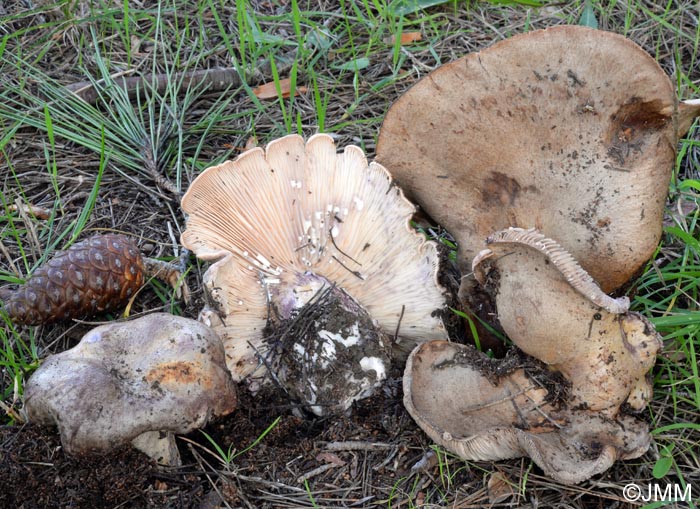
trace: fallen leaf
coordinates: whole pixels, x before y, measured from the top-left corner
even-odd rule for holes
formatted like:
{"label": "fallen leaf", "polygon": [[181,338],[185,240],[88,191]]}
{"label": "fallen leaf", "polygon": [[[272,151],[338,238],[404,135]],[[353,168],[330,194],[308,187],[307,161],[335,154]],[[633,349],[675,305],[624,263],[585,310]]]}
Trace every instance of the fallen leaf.
{"label": "fallen leaf", "polygon": [[439,459],[433,450],[428,450],[417,463],[414,464],[411,468],[411,472],[420,471],[424,471],[426,472],[430,470],[434,467],[438,465]]}
{"label": "fallen leaf", "polygon": [[366,57],[361,57],[356,59],[351,60],[342,64],[332,65],[332,68],[340,70],[357,71],[364,69],[370,65],[370,60]]}
{"label": "fallen leaf", "polygon": [[504,501],[511,497],[515,494],[513,487],[512,482],[508,480],[506,476],[500,472],[494,472],[489,479],[487,486],[490,504],[496,504]]}
{"label": "fallen leaf", "polygon": [[597,29],[599,25],[597,19],[595,11],[592,6],[590,2],[586,1],[581,15],[579,19],[579,25],[586,26],[595,29]]}
{"label": "fallen leaf", "polygon": [[[289,98],[291,95],[291,78],[280,79],[278,82],[268,82],[253,89],[253,92],[258,99],[276,99],[278,95],[277,85],[279,85],[279,89],[283,98]],[[307,92],[307,87],[300,86],[295,88],[295,96]]]}
{"label": "fallen leaf", "polygon": [[140,48],[142,41],[138,36],[132,35],[131,38],[131,52],[132,54],[136,54],[140,53]]}
{"label": "fallen leaf", "polygon": [[[422,40],[422,32],[403,32],[400,36],[400,45],[407,45],[412,43],[417,42]],[[385,43],[392,45],[396,43],[396,35],[392,35],[392,36],[385,39]]]}
{"label": "fallen leaf", "polygon": [[247,139],[244,150],[249,150],[254,148],[258,146],[258,141],[256,137],[252,136]]}
{"label": "fallen leaf", "polygon": [[405,16],[419,11],[431,7],[445,3],[449,0],[394,0],[388,4],[388,12],[394,16]]}
{"label": "fallen leaf", "polygon": [[341,459],[340,457],[335,454],[328,452],[320,452],[316,457],[317,461],[323,461],[327,463],[331,463],[337,466],[345,466],[346,462]]}
{"label": "fallen leaf", "polygon": [[42,207],[31,205],[20,204],[20,205],[15,204],[9,206],[9,211],[15,211],[33,215],[38,219],[46,220],[50,218],[51,212],[49,209]]}

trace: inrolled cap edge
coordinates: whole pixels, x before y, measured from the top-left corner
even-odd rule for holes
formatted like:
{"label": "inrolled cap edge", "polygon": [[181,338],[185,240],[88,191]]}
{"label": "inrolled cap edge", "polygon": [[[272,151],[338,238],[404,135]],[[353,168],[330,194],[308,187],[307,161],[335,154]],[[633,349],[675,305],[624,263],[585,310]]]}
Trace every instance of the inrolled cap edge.
{"label": "inrolled cap edge", "polygon": [[587,298],[596,305],[614,314],[621,314],[628,311],[630,302],[628,297],[613,298],[604,293],[596,282],[580,265],[571,254],[555,241],[546,237],[536,229],[509,228],[493,233],[486,241],[490,248],[479,252],[472,262],[472,269],[478,281],[483,284],[485,280],[485,273],[482,264],[485,260],[505,253],[509,246],[524,246],[538,251],[552,263],[571,285],[574,289]]}

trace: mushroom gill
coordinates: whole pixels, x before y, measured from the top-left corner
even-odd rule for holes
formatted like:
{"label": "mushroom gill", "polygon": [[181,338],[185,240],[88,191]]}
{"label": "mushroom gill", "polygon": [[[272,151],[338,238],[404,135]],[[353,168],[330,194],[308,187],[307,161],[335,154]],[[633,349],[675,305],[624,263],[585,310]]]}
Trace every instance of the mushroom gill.
{"label": "mushroom gill", "polygon": [[578,483],[606,470],[617,460],[639,457],[649,448],[650,438],[646,424],[628,415],[613,419],[568,406],[565,399],[567,386],[560,377],[541,368],[536,361],[515,355],[502,361],[495,361],[470,346],[440,341],[432,341],[419,344],[408,358],[403,381],[405,406],[411,416],[433,441],[465,459],[475,461],[489,461],[528,456],[551,478],[566,484]]}
{"label": "mushroom gill", "polygon": [[[350,352],[353,362],[339,361],[343,356],[333,356],[338,385],[353,386],[343,380],[366,377],[344,396],[334,395],[347,405],[358,393],[367,394],[367,379],[376,385],[387,372],[394,337],[400,351],[407,351],[426,338],[447,338],[438,312],[446,305],[444,291],[437,281],[438,258],[436,246],[409,228],[414,209],[382,166],[367,161],[362,151],[351,145],[339,154],[331,137],[320,133],[305,141],[295,134],[274,141],[265,148],[250,149],[236,159],[208,169],[193,182],[182,201],[183,210],[189,215],[181,243],[202,259],[214,262],[203,277],[212,304],[202,312],[202,318],[221,334],[226,349],[228,365],[236,381],[278,364],[274,356],[310,355],[311,361],[315,352]],[[283,345],[286,331],[315,312],[308,307],[318,306],[320,293],[331,291],[332,307],[341,319],[322,324],[317,320],[310,321],[311,336]],[[321,401],[309,393],[302,399],[317,411],[324,405],[337,408],[338,401]],[[369,342],[357,337],[357,329],[364,330]]]}

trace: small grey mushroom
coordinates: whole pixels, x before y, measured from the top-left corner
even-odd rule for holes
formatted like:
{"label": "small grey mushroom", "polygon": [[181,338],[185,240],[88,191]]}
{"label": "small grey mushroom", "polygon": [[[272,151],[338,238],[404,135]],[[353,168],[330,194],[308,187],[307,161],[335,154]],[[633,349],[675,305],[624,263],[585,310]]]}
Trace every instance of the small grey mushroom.
{"label": "small grey mushroom", "polygon": [[479,461],[500,460],[528,455],[550,478],[568,484],[578,483],[606,470],[618,459],[629,459],[641,456],[649,448],[650,438],[646,424],[630,416],[620,416],[616,419],[568,406],[566,400],[566,383],[552,373],[537,367],[532,360],[525,360],[505,370],[504,362],[490,359],[470,346],[440,341],[433,341],[420,344],[409,357],[404,376],[404,404],[409,413],[432,440],[465,459]]}
{"label": "small grey mushroom", "polygon": [[134,441],[161,462],[177,462],[172,453],[172,440],[158,445],[157,432],[186,433],[203,426],[212,418],[233,412],[237,403],[236,387],[225,365],[224,349],[215,331],[197,321],[164,313],[155,313],[137,319],[100,326],[88,332],[74,348],[49,357],[30,378],[25,389],[25,408],[30,421],[42,425],[57,425],[65,451],[72,454],[106,451]]}

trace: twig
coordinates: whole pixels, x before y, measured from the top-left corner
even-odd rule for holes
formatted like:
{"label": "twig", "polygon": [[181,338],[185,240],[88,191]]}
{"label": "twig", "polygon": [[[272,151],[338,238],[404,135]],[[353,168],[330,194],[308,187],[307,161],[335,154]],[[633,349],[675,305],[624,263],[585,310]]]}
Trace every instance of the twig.
{"label": "twig", "polygon": [[[223,68],[221,69],[209,69],[176,73],[174,75],[162,74],[146,74],[142,76],[120,77],[112,78],[114,85],[127,91],[128,95],[133,98],[137,92],[144,89],[149,83],[156,92],[163,93],[171,81],[180,81],[179,93],[191,87],[203,85],[213,90],[223,90],[229,86],[240,86],[241,82],[237,69],[233,68]],[[99,95],[92,81],[82,81],[77,83],[69,84],[66,88],[88,103],[95,104]],[[95,84],[104,84],[104,80],[100,80]]]}
{"label": "twig", "polygon": [[[188,447],[191,453],[194,457],[202,471],[219,497],[220,501],[223,502],[228,509],[232,509],[210,475],[210,472],[215,472],[221,474],[208,463],[194,448],[190,442],[188,445]],[[207,471],[204,467],[204,463],[211,470]]]}
{"label": "twig", "polygon": [[[204,86],[210,91],[221,91],[231,87],[237,87],[242,85],[239,69],[234,67],[207,69],[174,73],[150,74],[127,77],[119,76],[110,78],[114,85],[125,90],[132,99],[138,92],[148,87],[159,93],[163,93],[172,82],[179,83],[178,90],[180,94],[192,87]],[[88,103],[93,104],[97,102],[99,96],[94,84],[104,85],[105,80],[98,80],[96,83],[92,81],[83,81],[67,85],[66,88]],[[265,61],[251,73],[254,80],[259,81],[271,72],[271,65],[269,61]],[[277,66],[278,72],[282,74],[291,68],[293,60],[293,55],[285,55]]]}
{"label": "twig", "polygon": [[33,223],[29,217],[20,198],[15,199],[16,210],[27,230],[27,238],[32,248],[32,255],[35,262],[36,262],[38,258],[37,253],[41,252],[41,243],[39,242],[37,233]]}
{"label": "twig", "polygon": [[303,483],[307,480],[311,478],[321,474],[336,467],[337,465],[333,463],[327,463],[323,465],[310,471],[300,476],[296,479],[297,483]]}
{"label": "twig", "polygon": [[21,277],[21,274],[14,263],[6,246],[2,242],[0,239],[0,251],[7,261],[9,266],[12,271],[18,278]]}
{"label": "twig", "polygon": [[37,219],[48,220],[51,214],[51,211],[43,207],[36,206],[32,205],[22,204],[15,203],[15,204],[9,206],[9,211],[18,211],[20,206],[24,212],[35,216]]}
{"label": "twig", "polygon": [[144,145],[141,154],[144,168],[148,174],[155,182],[158,187],[167,191],[176,197],[181,198],[183,194],[169,179],[162,175],[158,168],[158,165],[154,157],[153,148],[150,142],[144,139]]}
{"label": "twig", "polygon": [[247,476],[237,472],[222,472],[221,475],[226,476],[234,476],[241,481],[258,484],[268,487],[278,489],[286,489],[298,493],[306,493],[306,490],[280,482],[270,481],[258,476]]}
{"label": "twig", "polygon": [[332,234],[332,228],[330,228],[328,234],[330,239],[332,243],[336,250],[346,257],[360,266],[362,266],[362,264],[356,260],[340,249],[336,243]]}
{"label": "twig", "polygon": [[330,451],[371,451],[385,449],[393,447],[393,445],[385,443],[375,443],[363,441],[343,441],[339,442],[333,442],[326,444],[326,449]]}
{"label": "twig", "polygon": [[181,299],[187,305],[190,299],[190,291],[185,279],[184,273],[180,271],[179,263],[167,262],[147,257],[143,258],[146,271],[149,276],[155,277],[168,283],[174,291],[177,298]]}
{"label": "twig", "polygon": [[18,423],[23,424],[27,422],[27,418],[18,411],[14,409],[14,405],[10,406],[6,404],[0,399],[0,407],[9,417],[13,419]]}
{"label": "twig", "polygon": [[399,451],[399,447],[394,447],[393,449],[382,462],[378,464],[373,466],[372,469],[373,471],[377,472],[379,471],[388,465],[396,456]]}
{"label": "twig", "polygon": [[402,305],[402,307],[398,322],[396,328],[394,336],[394,342],[397,342],[400,328],[402,320],[404,316],[405,310],[405,305]]}
{"label": "twig", "polygon": [[339,259],[334,255],[330,256],[350,273],[359,278],[359,279],[364,281],[365,279],[359,271],[354,271],[352,270],[348,267]]}

